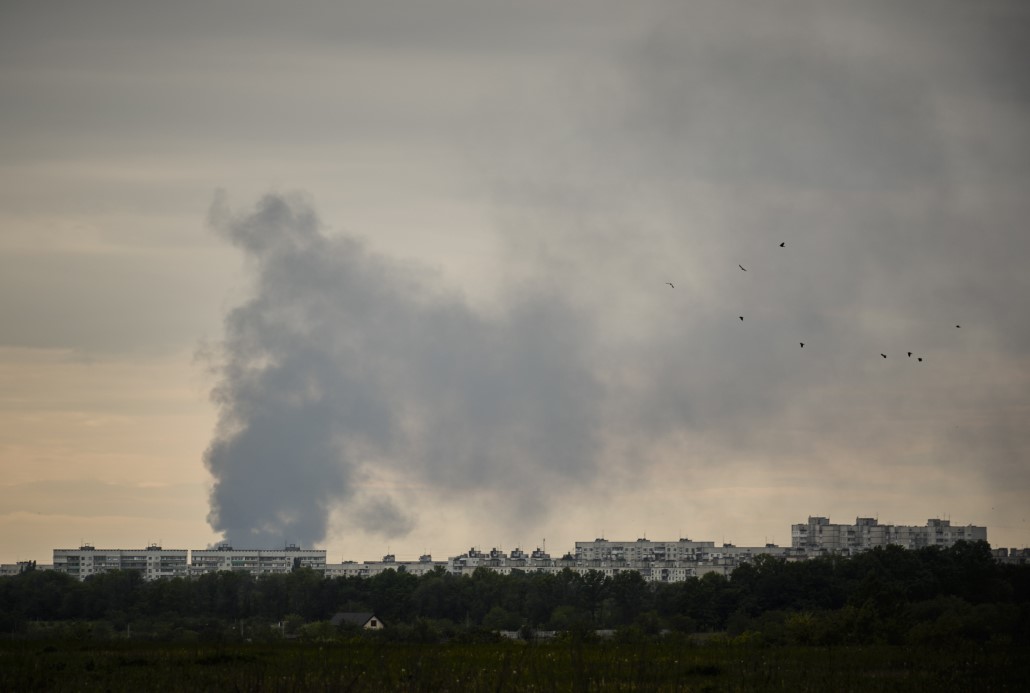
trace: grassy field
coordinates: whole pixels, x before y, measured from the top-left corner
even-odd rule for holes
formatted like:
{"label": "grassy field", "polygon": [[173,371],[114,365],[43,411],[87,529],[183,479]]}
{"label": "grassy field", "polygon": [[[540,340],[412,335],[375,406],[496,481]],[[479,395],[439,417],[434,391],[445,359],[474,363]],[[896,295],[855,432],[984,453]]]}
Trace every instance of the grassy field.
{"label": "grassy field", "polygon": [[328,691],[819,691],[1024,691],[1030,678],[1030,652],[1019,648],[936,650],[884,646],[853,648],[752,647],[724,645],[695,645],[657,641],[631,644],[609,643],[516,643],[417,645],[359,641],[329,644],[294,643],[221,645],[209,644],[183,645],[120,641],[107,643],[43,642],[37,641],[0,642],[0,691],[106,691],[139,690]]}

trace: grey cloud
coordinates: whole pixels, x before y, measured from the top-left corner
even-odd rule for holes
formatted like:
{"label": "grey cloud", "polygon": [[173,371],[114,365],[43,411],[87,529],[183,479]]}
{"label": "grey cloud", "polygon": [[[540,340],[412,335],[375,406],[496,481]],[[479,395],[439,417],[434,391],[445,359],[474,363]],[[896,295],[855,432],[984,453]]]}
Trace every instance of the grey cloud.
{"label": "grey cloud", "polygon": [[[191,0],[148,8],[116,0],[99,0],[87,8],[76,2],[54,2],[43,6],[19,0],[5,4],[6,21],[0,32],[8,52],[27,31],[50,41],[39,48],[82,48],[81,43],[67,40],[70,35],[85,41],[145,42],[149,45],[172,39],[222,39],[243,34],[271,47],[284,44],[356,44],[400,47],[404,50],[499,52],[525,54],[563,50],[579,33],[604,27],[609,13],[621,11],[623,4],[609,0],[571,0],[560,5],[543,2],[509,3],[485,3],[474,0],[443,0],[427,5],[395,0],[349,0],[342,2],[307,0],[292,8],[271,0],[231,1],[213,4]],[[541,11],[546,11],[546,21],[541,21]]]}
{"label": "grey cloud", "polygon": [[364,499],[346,516],[353,526],[369,534],[386,538],[395,538],[404,537],[415,527],[416,519],[399,508],[397,503],[388,497],[372,496]]}
{"label": "grey cloud", "polygon": [[[607,428],[634,442],[642,459],[704,439],[718,459],[684,459],[683,469],[759,456],[784,474],[838,459],[864,459],[871,469],[889,470],[910,447],[933,446],[937,470],[960,474],[970,458],[978,459],[985,485],[996,490],[1023,479],[1012,472],[1012,451],[1030,448],[1030,438],[1005,426],[981,427],[954,446],[939,445],[971,407],[998,421],[1011,419],[1014,403],[989,386],[970,390],[980,359],[1007,364],[1016,382],[1026,383],[1025,357],[1030,329],[1022,304],[1030,285],[1024,266],[1030,243],[1021,221],[1030,213],[1025,194],[1030,107],[1016,39],[1030,27],[1017,3],[997,3],[977,12],[964,3],[933,4],[941,14],[888,4],[790,3],[774,6],[721,2],[666,5],[656,28],[610,61],[620,80],[581,73],[580,103],[560,102],[577,126],[559,137],[519,140],[520,149],[492,168],[513,254],[544,247],[543,259],[527,274],[561,272],[599,319],[613,378],[626,388],[611,399]],[[926,356],[923,372],[909,368],[909,350]],[[965,320],[976,325],[976,336],[953,329]],[[657,291],[667,279],[676,282],[677,291]]]}

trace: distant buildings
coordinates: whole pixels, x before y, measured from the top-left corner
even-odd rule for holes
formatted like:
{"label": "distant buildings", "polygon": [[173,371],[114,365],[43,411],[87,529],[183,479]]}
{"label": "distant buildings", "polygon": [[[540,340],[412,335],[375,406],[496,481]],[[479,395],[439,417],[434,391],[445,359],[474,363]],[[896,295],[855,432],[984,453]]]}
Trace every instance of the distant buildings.
{"label": "distant buildings", "polygon": [[509,574],[513,571],[536,572],[558,572],[566,567],[575,568],[574,557],[567,555],[557,561],[539,547],[529,554],[516,547],[509,555],[494,547],[488,552],[482,552],[472,547],[467,553],[448,559],[446,566],[448,572],[458,575],[471,575],[477,568],[486,568],[502,574]]}
{"label": "distant buildings", "polygon": [[756,547],[740,547],[726,543],[719,545],[711,541],[694,541],[684,538],[674,541],[654,541],[641,538],[634,541],[611,541],[604,538],[575,543],[575,554],[556,560],[544,555],[527,557],[517,549],[507,556],[495,548],[486,554],[474,550],[449,560],[449,572],[466,575],[480,566],[506,574],[515,569],[530,572],[557,572],[567,568],[580,573],[596,571],[610,577],[629,571],[638,572],[648,582],[677,582],[711,573],[730,575],[734,569],[763,555],[794,561],[827,555],[851,555],[879,546],[898,545],[908,549],[916,549],[928,546],[948,547],[961,540],[975,541],[987,539],[987,528],[974,526],[952,526],[949,520],[930,519],[925,527],[881,525],[874,518],[857,518],[854,525],[832,525],[826,517],[810,517],[807,524],[792,525],[792,545],[788,548],[772,544]]}
{"label": "distant buildings", "polygon": [[[145,580],[199,575],[221,571],[246,572],[255,575],[286,574],[299,567],[309,567],[316,570],[325,570],[326,550],[304,550],[292,545],[279,549],[259,549],[237,550],[226,544],[210,549],[188,551],[184,549],[168,550],[154,544],[144,549],[98,549],[86,543],[77,549],[55,549],[53,569],[84,580],[90,576],[114,570],[138,570]],[[188,554],[192,556],[191,563]]]}
{"label": "distant buildings", "polygon": [[44,569],[53,566],[37,566],[35,561],[20,561],[12,564],[0,564],[0,577],[5,576],[11,576],[20,574],[29,570]]}
{"label": "distant buildings", "polygon": [[[874,548],[895,545],[911,550],[929,546],[948,547],[960,541],[987,541],[987,528],[970,525],[953,527],[948,520],[930,519],[925,526],[882,525],[874,518],[859,518],[851,525],[831,524],[827,517],[809,517],[807,523],[791,525],[791,547],[769,544],[759,547],[747,547],[681,538],[675,541],[654,541],[643,538],[632,541],[611,541],[603,538],[575,543],[575,551],[556,559],[538,548],[528,554],[518,548],[508,553],[495,548],[486,553],[475,549],[443,561],[435,561],[427,554],[414,561],[398,561],[392,553],[379,561],[326,564],[326,551],[289,545],[281,549],[235,549],[225,543],[209,550],[167,550],[153,544],[144,549],[98,549],[88,544],[75,549],[55,549],[53,569],[83,579],[111,570],[138,570],[146,580],[194,576],[223,571],[243,572],[253,575],[285,574],[300,568],[309,568],[330,577],[372,577],[390,569],[419,576],[438,569],[454,575],[469,575],[481,568],[505,574],[517,571],[555,573],[568,569],[583,574],[594,570],[610,578],[625,572],[637,572],[648,582],[678,582],[710,573],[729,575],[734,569],[763,555],[794,561],[827,555],[851,555]],[[1030,558],[1030,550],[994,550],[997,561],[1024,562]],[[27,564],[3,566],[4,575],[25,571]]]}
{"label": "distant buildings", "polygon": [[992,554],[997,562],[1006,564],[1021,565],[1030,564],[1030,548],[998,548],[992,550]]}
{"label": "distant buildings", "polygon": [[146,580],[175,577],[183,577],[187,575],[187,550],[169,550],[153,544],[144,549],[96,549],[93,545],[85,544],[76,549],[53,549],[53,569],[73,576],[83,580],[90,576],[114,570],[138,570]]}
{"label": "distant buildings", "polygon": [[438,568],[452,575],[470,575],[481,568],[502,574],[510,574],[514,572],[559,573],[566,569],[582,574],[595,571],[609,578],[625,572],[637,572],[648,582],[676,582],[713,572],[728,575],[734,568],[760,554],[770,554],[786,558],[805,558],[802,553],[772,545],[750,548],[724,544],[717,547],[714,542],[693,542],[687,539],[671,542],[657,542],[640,539],[634,542],[615,542],[597,538],[591,542],[576,542],[575,553],[556,558],[538,548],[529,553],[517,548],[508,553],[497,548],[481,551],[475,548],[445,561],[432,561],[429,556],[423,556],[418,563],[396,562],[392,556],[386,556],[383,561],[364,563],[349,562],[327,566],[326,576],[370,577],[390,569],[422,574]]}
{"label": "distant buildings", "polygon": [[987,528],[977,526],[952,526],[949,520],[929,519],[926,526],[881,525],[875,518],[858,517],[853,525],[831,524],[827,517],[809,516],[807,524],[792,524],[792,548],[804,550],[805,553],[849,555],[879,546],[898,545],[908,549],[917,549],[929,546],[948,547],[960,540],[973,541],[987,541]]}
{"label": "distant buildings", "polygon": [[189,574],[194,575],[224,571],[246,572],[255,575],[286,574],[298,568],[305,567],[324,572],[326,565],[326,550],[302,549],[295,545],[288,545],[283,549],[234,549],[231,545],[221,544],[214,549],[192,550]]}
{"label": "distant buildings", "polygon": [[729,574],[742,563],[749,562],[759,555],[770,555],[787,559],[799,559],[805,557],[798,552],[772,544],[767,544],[761,547],[740,547],[727,543],[718,546],[713,541],[694,541],[684,538],[674,541],[653,541],[642,538],[632,542],[615,541],[599,538],[591,542],[576,542],[576,559],[583,569],[596,569],[607,575],[614,575],[627,570],[639,571],[645,580],[656,582],[679,582],[691,577],[700,577],[708,573]]}
{"label": "distant buildings", "polygon": [[430,572],[438,567],[446,568],[449,563],[441,561],[433,561],[431,555],[426,554],[419,557],[419,561],[397,561],[394,554],[386,554],[381,561],[363,562],[347,561],[337,564],[326,564],[324,568],[326,577],[371,577],[388,570],[394,570],[400,572],[406,572],[418,576]]}

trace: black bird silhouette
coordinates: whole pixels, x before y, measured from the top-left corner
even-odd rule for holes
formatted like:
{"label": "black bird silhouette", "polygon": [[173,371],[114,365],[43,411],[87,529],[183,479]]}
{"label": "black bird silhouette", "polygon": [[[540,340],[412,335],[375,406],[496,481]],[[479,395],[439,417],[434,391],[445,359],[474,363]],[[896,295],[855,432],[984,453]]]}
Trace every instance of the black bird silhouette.
{"label": "black bird silhouette", "polygon": [[886,354],[881,353],[880,355],[885,359],[887,358]]}
{"label": "black bird silhouette", "polygon": [[666,282],[670,287],[675,288],[673,284],[670,282]]}
{"label": "black bird silhouette", "polygon": [[958,328],[962,327],[959,325],[954,326],[957,328]]}
{"label": "black bird silhouette", "polygon": [[802,349],[805,345],[805,343],[804,342],[800,342],[800,346]]}
{"label": "black bird silhouette", "polygon": [[922,362],[923,360],[923,358],[921,357],[917,357],[919,362]]}
{"label": "black bird silhouette", "polygon": [[741,270],[746,271],[748,271],[743,266],[738,264],[738,266]]}
{"label": "black bird silhouette", "polygon": [[785,242],[781,242],[779,245],[780,248],[785,247]]}
{"label": "black bird silhouette", "polygon": [[744,320],[743,316],[738,316],[741,321],[743,321]]}
{"label": "black bird silhouette", "polygon": [[911,357],[913,352],[907,352],[909,358]]}

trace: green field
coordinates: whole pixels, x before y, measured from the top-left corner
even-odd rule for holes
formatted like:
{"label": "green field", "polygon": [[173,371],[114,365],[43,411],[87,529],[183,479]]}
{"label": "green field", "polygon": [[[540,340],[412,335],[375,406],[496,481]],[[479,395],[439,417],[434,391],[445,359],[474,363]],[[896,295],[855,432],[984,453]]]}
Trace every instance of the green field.
{"label": "green field", "polygon": [[[390,570],[369,578],[326,578],[309,569],[261,577],[225,572],[184,579],[145,581],[137,571],[113,571],[81,581],[53,571],[30,571],[0,579],[0,692],[15,691],[585,691],[1030,691],[1030,565],[996,564],[986,542],[946,548],[872,550],[851,558],[832,557],[792,563],[760,556],[728,577],[711,573],[679,583],[649,583],[637,572],[625,571],[609,578],[599,572],[503,575],[481,568],[469,577],[439,571],[420,576]],[[340,611],[370,611],[388,625],[384,631],[363,634],[356,626],[333,627],[329,617]],[[502,641],[498,631],[564,633],[558,640]]]}
{"label": "green field", "polygon": [[342,643],[206,644],[168,644],[121,641],[86,643],[71,641],[6,641],[0,644],[0,691],[230,690],[238,691],[842,691],[1025,691],[1030,677],[1030,652],[1026,648],[1002,647],[939,649],[886,646],[850,647],[761,647],[728,644],[704,645],[658,639],[639,643],[591,642],[448,644],[418,645],[357,640]]}

